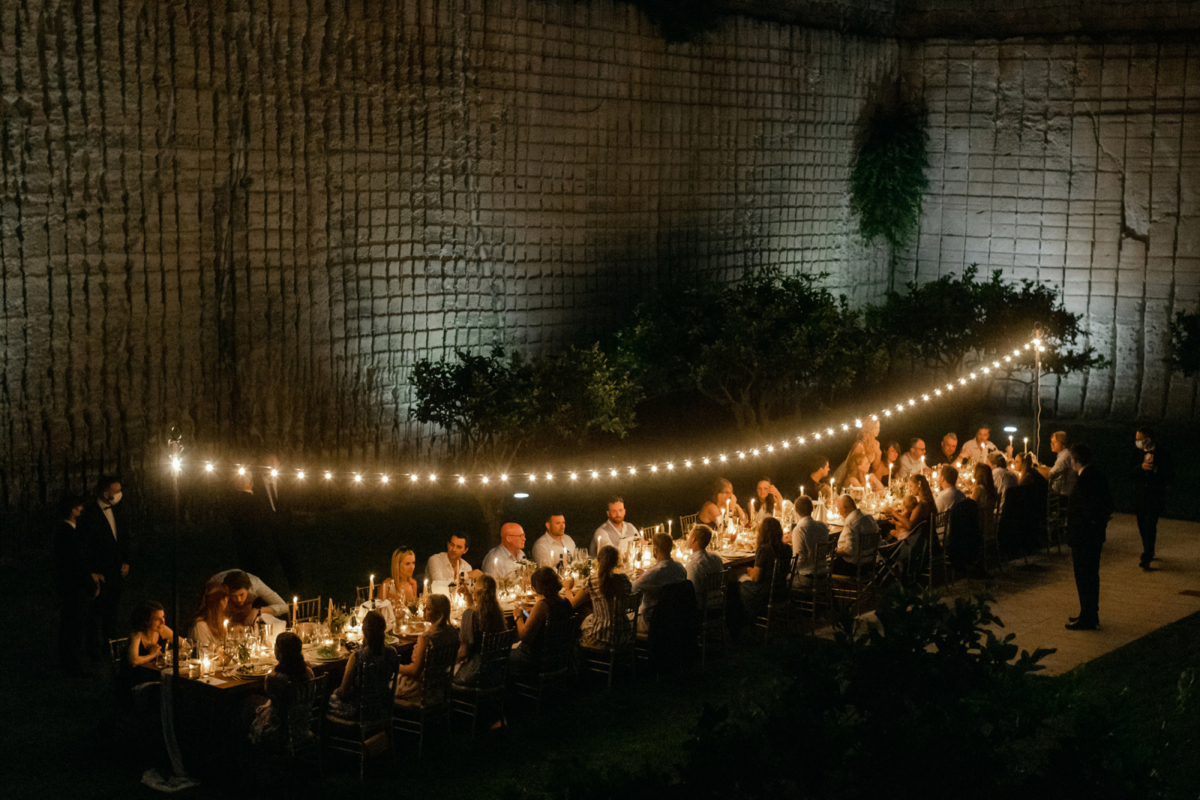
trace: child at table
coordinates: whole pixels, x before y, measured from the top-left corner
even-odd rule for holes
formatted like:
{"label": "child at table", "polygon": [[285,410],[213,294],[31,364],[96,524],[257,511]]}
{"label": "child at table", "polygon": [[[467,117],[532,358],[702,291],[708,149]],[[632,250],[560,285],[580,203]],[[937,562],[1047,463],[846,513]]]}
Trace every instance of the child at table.
{"label": "child at table", "polygon": [[431,627],[419,636],[413,651],[412,660],[410,664],[401,664],[398,668],[399,677],[395,697],[396,702],[401,705],[420,705],[424,695],[423,675],[426,659],[433,648],[440,646],[452,646],[457,651],[459,640],[459,631],[450,624],[451,607],[449,599],[443,594],[432,594],[427,597],[424,619]]}
{"label": "child at table", "polygon": [[278,708],[290,686],[313,680],[315,675],[304,660],[302,650],[303,644],[299,636],[290,631],[279,634],[276,640],[274,651],[278,664],[265,678],[263,687],[266,698],[255,698],[254,718],[250,725],[249,738],[252,744],[267,743],[278,736],[282,720]]}

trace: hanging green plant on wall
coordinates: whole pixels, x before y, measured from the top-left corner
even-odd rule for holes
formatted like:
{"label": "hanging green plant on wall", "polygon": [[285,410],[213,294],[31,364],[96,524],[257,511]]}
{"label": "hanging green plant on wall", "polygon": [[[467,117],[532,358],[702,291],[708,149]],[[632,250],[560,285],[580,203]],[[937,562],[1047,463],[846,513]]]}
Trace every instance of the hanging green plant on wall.
{"label": "hanging green plant on wall", "polygon": [[922,201],[929,184],[924,171],[928,165],[925,109],[911,106],[901,106],[875,115],[865,131],[850,177],[851,209],[858,215],[860,233],[868,243],[880,236],[897,251],[907,245],[915,234],[920,217]]}

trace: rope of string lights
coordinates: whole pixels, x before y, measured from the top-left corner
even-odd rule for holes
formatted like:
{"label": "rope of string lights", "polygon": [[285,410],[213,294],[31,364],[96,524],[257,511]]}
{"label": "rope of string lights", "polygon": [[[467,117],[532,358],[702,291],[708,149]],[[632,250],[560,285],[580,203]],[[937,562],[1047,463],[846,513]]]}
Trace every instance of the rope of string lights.
{"label": "rope of string lights", "polygon": [[544,481],[613,478],[634,478],[744,460],[748,458],[801,447],[862,427],[864,418],[875,421],[902,413],[921,404],[934,402],[975,381],[987,378],[996,370],[1020,367],[1016,362],[1031,354],[1040,369],[1041,354],[1047,349],[1039,336],[1011,353],[944,385],[872,413],[826,426],[824,430],[818,430],[762,446],[713,455],[667,460],[619,469],[566,469],[473,475],[406,472],[391,473],[362,470],[309,470],[305,468],[255,467],[236,462],[232,467],[222,467],[212,460],[187,465],[182,455],[170,456],[168,470],[176,476],[182,475],[189,466],[203,475],[227,474],[246,475],[249,471],[258,470],[274,477],[289,476],[302,485],[313,480],[326,483],[345,481],[352,485],[378,484],[425,485],[448,481],[452,485],[530,485]]}

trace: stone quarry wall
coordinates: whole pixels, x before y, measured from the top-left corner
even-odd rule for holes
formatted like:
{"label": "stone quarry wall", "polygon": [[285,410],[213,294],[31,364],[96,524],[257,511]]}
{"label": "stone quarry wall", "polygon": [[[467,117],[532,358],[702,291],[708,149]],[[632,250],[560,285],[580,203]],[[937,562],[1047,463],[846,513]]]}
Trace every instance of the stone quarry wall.
{"label": "stone quarry wall", "polygon": [[386,0],[97,0],[93,2],[0,2],[0,246],[4,316],[0,331],[0,507],[29,507],[108,469],[157,474],[167,427],[180,425],[196,458],[261,442],[281,452],[401,463],[426,433],[408,424],[408,371],[416,359],[496,343],[535,349],[597,336],[618,325],[634,300],[669,270],[690,269],[732,277],[757,264],[832,273],[834,286],[860,302],[875,297],[887,283],[885,254],[856,243],[844,193],[855,125],[875,87],[899,74],[896,41],[732,16],[700,45],[668,46],[634,7],[609,2]]}
{"label": "stone quarry wall", "polygon": [[1064,292],[1067,309],[1085,315],[1092,342],[1115,366],[1043,386],[1043,399],[1051,413],[1122,418],[1195,418],[1196,383],[1167,373],[1162,362],[1169,339],[1168,324],[1178,310],[1195,310],[1200,300],[1200,49],[1186,41],[1058,39],[908,41],[903,44],[902,63],[906,89],[925,99],[930,112],[931,182],[917,246],[905,261],[903,279],[925,280],[978,262],[981,270],[1002,269],[1007,277],[1049,281]]}

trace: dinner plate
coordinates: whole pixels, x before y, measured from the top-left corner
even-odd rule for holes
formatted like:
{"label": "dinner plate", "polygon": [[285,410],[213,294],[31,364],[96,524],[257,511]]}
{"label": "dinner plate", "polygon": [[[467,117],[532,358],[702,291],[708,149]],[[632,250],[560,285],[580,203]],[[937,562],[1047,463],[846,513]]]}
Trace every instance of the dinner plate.
{"label": "dinner plate", "polygon": [[240,677],[256,677],[266,675],[271,669],[271,665],[262,664],[258,665],[247,665],[241,666],[236,669],[236,674]]}

